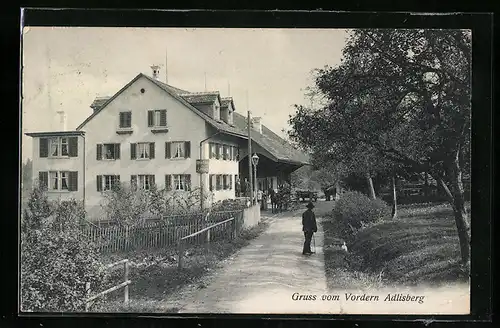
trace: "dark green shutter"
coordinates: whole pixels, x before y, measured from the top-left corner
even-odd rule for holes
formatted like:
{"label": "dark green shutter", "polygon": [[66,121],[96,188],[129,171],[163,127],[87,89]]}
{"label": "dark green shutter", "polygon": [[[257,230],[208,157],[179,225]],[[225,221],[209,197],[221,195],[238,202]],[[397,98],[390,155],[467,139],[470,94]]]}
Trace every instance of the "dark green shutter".
{"label": "dark green shutter", "polygon": [[78,172],[76,171],[72,171],[70,172],[69,173],[69,179],[68,190],[71,191],[77,191],[78,189]]}
{"label": "dark green shutter", "polygon": [[185,177],[186,187],[186,191],[191,191],[191,174],[186,174]]}
{"label": "dark green shutter", "polygon": [[40,138],[39,141],[39,157],[42,158],[48,157],[48,138]]}
{"label": "dark green shutter", "polygon": [[132,112],[127,112],[126,115],[126,127],[130,127],[129,128],[131,127],[131,122]]}
{"label": "dark green shutter", "polygon": [[97,180],[97,190],[98,192],[102,191],[102,175],[97,175],[96,182]]}
{"label": "dark green shutter", "polygon": [[163,127],[167,125],[167,116],[166,118],[167,111],[165,110],[161,110],[160,113],[160,126],[164,126]]}
{"label": "dark green shutter", "polygon": [[148,127],[152,127],[154,124],[153,119],[154,111],[149,110],[148,113]]}
{"label": "dark green shutter", "polygon": [[230,190],[234,189],[232,188],[233,182],[232,180],[233,176],[231,175],[229,175],[229,188]]}
{"label": "dark green shutter", "polygon": [[210,175],[209,176],[209,190],[212,191],[213,191],[214,187],[213,189],[213,183],[214,175],[212,174]]}
{"label": "dark green shutter", "polygon": [[120,144],[115,144],[115,159],[120,159]]}
{"label": "dark green shutter", "polygon": [[172,189],[172,180],[171,175],[165,175],[165,188],[168,192],[169,191]]}
{"label": "dark green shutter", "polygon": [[46,188],[48,187],[48,172],[46,171],[40,171],[39,174],[39,183],[41,187]]}
{"label": "dark green shutter", "polygon": [[165,158],[171,158],[171,142],[166,142],[165,145]]}
{"label": "dark green shutter", "polygon": [[190,152],[191,148],[190,145],[190,141],[186,141],[185,144],[185,158],[190,158]]}
{"label": "dark green shutter", "polygon": [[150,151],[149,156],[150,159],[154,159],[155,157],[155,143],[153,142],[149,144]]}
{"label": "dark green shutter", "polygon": [[134,160],[136,159],[136,143],[132,143],[130,144],[131,148],[129,149],[131,149],[130,154],[131,152],[131,159]]}
{"label": "dark green shutter", "polygon": [[78,155],[78,137],[70,137],[68,138],[69,156],[72,157],[77,157]]}
{"label": "dark green shutter", "polygon": [[101,160],[102,158],[102,144],[97,144],[96,157],[97,160]]}
{"label": "dark green shutter", "polygon": [[119,115],[119,127],[121,128],[125,127],[125,114],[124,112],[120,112]]}

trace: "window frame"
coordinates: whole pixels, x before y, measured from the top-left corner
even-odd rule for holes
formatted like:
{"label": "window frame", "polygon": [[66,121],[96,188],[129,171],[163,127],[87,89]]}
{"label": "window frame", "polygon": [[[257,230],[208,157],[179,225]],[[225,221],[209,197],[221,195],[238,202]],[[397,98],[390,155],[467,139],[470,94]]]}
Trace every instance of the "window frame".
{"label": "window frame", "polygon": [[[138,160],[142,160],[151,159],[150,148],[150,143],[148,142],[139,142],[137,143],[136,144],[136,159]],[[144,153],[148,156],[142,157],[140,156]],[[141,146],[145,147],[144,148],[143,151],[141,151]]]}
{"label": "window frame", "polygon": [[[116,148],[116,144],[114,143],[103,143],[102,146],[102,159],[105,160],[115,160],[117,159]],[[112,149],[111,152],[112,150],[113,157],[111,158],[107,158],[107,155],[108,147]]]}
{"label": "window frame", "polygon": [[[48,183],[47,190],[50,192],[69,192],[69,171],[49,170],[48,173]],[[54,184],[57,184],[56,188],[53,188],[54,183],[54,179],[56,180]],[[63,183],[65,180],[66,188],[63,188]]]}
{"label": "window frame", "polygon": [[[172,159],[185,159],[186,157],[186,151],[185,142],[178,141],[174,141],[170,143],[173,151],[172,154]],[[177,156],[179,148],[180,145],[181,152],[180,156]]]}
{"label": "window frame", "polygon": [[[47,138],[48,140],[48,157],[51,158],[65,158],[69,157],[70,152],[69,147],[69,137],[57,136],[55,137],[51,137]],[[63,145],[67,146],[66,147],[66,154],[63,154]],[[52,150],[53,150],[55,144],[55,146],[56,154],[54,155]],[[64,138],[65,142],[62,142]]]}

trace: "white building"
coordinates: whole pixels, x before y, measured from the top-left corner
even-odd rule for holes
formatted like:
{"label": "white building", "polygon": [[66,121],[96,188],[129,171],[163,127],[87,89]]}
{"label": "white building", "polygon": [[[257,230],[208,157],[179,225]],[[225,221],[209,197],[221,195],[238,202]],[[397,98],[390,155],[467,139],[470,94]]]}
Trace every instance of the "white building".
{"label": "white building", "polygon": [[[158,72],[156,66],[152,77],[140,73],[113,96],[96,98],[91,106],[93,113],[73,131],[37,132],[26,134],[34,138],[33,157],[33,178],[48,186],[49,197],[53,199],[65,199],[74,198],[83,200],[90,218],[102,216],[102,193],[109,189],[117,181],[130,183],[140,188],[149,189],[152,184],[179,193],[202,187],[205,193],[211,192],[215,201],[235,197],[235,181],[240,174],[244,180],[248,171],[248,143],[246,117],[236,113],[233,98],[221,98],[218,92],[193,93],[170,86],[156,79]],[[261,159],[258,172],[259,184],[262,189],[271,187],[276,188],[280,179],[288,179],[290,173],[308,162],[308,158],[264,126],[258,118],[254,118],[252,136],[252,153],[256,152]],[[208,173],[198,174],[196,168],[196,159],[208,160]]]}

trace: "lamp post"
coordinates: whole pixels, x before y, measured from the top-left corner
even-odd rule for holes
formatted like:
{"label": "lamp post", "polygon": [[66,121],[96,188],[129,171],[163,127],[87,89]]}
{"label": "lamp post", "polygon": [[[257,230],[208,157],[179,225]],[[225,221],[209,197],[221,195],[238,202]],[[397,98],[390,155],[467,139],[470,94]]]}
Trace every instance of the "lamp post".
{"label": "lamp post", "polygon": [[254,172],[254,193],[253,197],[254,201],[254,204],[257,204],[257,172],[256,174],[257,167],[259,160],[259,158],[255,152],[254,154],[251,159],[252,159],[253,168]]}

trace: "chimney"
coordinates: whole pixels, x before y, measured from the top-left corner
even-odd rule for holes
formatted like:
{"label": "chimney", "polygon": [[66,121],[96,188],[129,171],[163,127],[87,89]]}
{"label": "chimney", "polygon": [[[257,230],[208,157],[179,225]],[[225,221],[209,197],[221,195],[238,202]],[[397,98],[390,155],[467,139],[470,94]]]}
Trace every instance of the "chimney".
{"label": "chimney", "polygon": [[159,71],[160,67],[157,65],[153,65],[152,67],[151,65],[152,72],[152,76],[155,80],[159,80]]}
{"label": "chimney", "polygon": [[57,111],[58,126],[58,130],[61,131],[65,131],[67,130],[66,121],[66,115],[64,111]]}
{"label": "chimney", "polygon": [[262,118],[260,117],[252,117],[251,120],[253,129],[259,133],[262,134],[262,122],[261,124]]}

